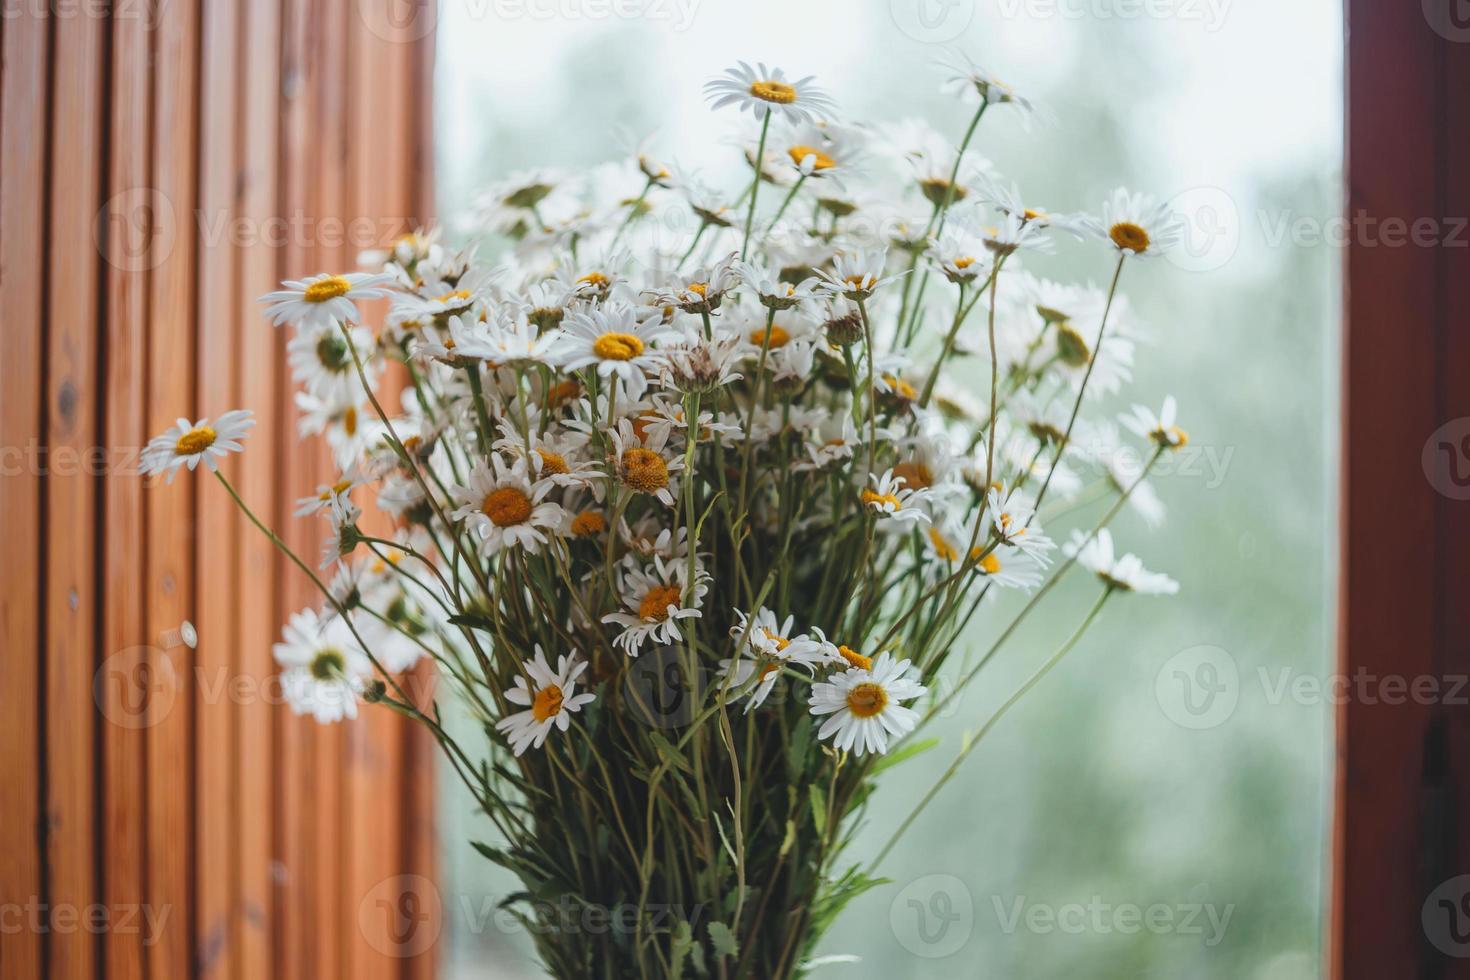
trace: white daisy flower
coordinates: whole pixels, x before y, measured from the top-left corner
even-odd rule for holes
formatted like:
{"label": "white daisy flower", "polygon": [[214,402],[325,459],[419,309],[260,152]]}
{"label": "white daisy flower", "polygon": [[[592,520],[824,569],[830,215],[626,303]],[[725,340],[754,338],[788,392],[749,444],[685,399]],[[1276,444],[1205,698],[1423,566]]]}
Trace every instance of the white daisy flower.
{"label": "white daisy flower", "polygon": [[949,281],[956,284],[969,284],[982,277],[988,277],[992,264],[984,254],[986,247],[985,241],[958,227],[951,226],[945,229],[938,239],[930,238],[928,244],[930,258]]}
{"label": "white daisy flower", "polygon": [[1045,535],[1035,516],[1034,505],[1019,488],[1011,489],[1003,498],[999,489],[991,488],[987,494],[986,508],[995,534],[1002,543],[1015,546],[1044,566],[1049,562],[1048,553],[1055,548],[1055,543]]}
{"label": "white daisy flower", "polygon": [[357,521],[361,516],[362,510],[347,497],[333,496],[327,508],[319,512],[331,525],[331,530],[323,544],[322,559],[318,567],[324,570],[334,563],[350,556],[361,542],[361,535],[357,527]]}
{"label": "white daisy flower", "polygon": [[622,626],[623,631],[614,642],[630,656],[637,657],[644,642],[671,643],[684,639],[677,624],[680,619],[701,618],[699,604],[708,590],[709,575],[697,568],[692,588],[687,582],[687,561],[666,562],[655,554],[652,565],[637,567],[624,567],[621,571],[621,598],[629,612],[610,613],[602,618],[602,622]]}
{"label": "white daisy flower", "polygon": [[1156,415],[1145,406],[1134,404],[1131,415],[1119,416],[1122,423],[1135,433],[1152,441],[1161,448],[1170,449],[1179,449],[1188,443],[1188,434],[1176,425],[1177,404],[1173,395],[1165,397],[1160,413]]}
{"label": "white daisy flower", "polygon": [[1111,589],[1134,592],[1147,595],[1176,594],[1180,584],[1166,574],[1147,571],[1137,556],[1130,553],[1115,558],[1113,539],[1108,529],[1102,528],[1090,537],[1079,530],[1074,530],[1066,551],[1070,555],[1075,555],[1079,564],[1096,574],[1101,581]]}
{"label": "white daisy flower", "polygon": [[757,120],[763,120],[769,112],[775,112],[796,122],[812,122],[833,114],[835,106],[830,96],[813,84],[813,75],[790,81],[780,68],[758,63],[754,68],[742,61],[734,68],[727,68],[724,75],[706,83],[705,90],[713,110],[734,104],[738,109],[750,111]]}
{"label": "white daisy flower", "polygon": [[619,481],[635,491],[654,496],[667,506],[674,506],[676,485],[671,476],[683,470],[684,464],[682,458],[666,456],[664,450],[672,427],[645,427],[645,435],[640,438],[637,428],[628,418],[619,419],[617,428],[609,432],[615,454],[613,463]]}
{"label": "white daisy flower", "polygon": [[936,59],[941,68],[951,73],[944,83],[944,89],[971,99],[977,99],[989,105],[1010,104],[1026,112],[1032,111],[1034,107],[1030,100],[1018,94],[1015,89],[984,70],[966,54],[960,51],[951,51],[944,57]]}
{"label": "white daisy flower", "polygon": [[819,288],[835,296],[845,296],[855,301],[868,299],[879,288],[900,278],[902,274],[887,277],[883,276],[887,258],[887,247],[874,250],[860,250],[838,253],[833,257],[833,270],[818,269],[817,274],[821,280]]}
{"label": "white daisy flower", "polygon": [[1090,217],[1080,219],[1082,226],[1097,236],[1110,242],[1121,253],[1140,257],[1152,257],[1169,251],[1182,240],[1185,227],[1183,219],[1165,202],[1143,193],[1132,193],[1120,187],[1104,205],[1101,220]]}
{"label": "white daisy flower", "polygon": [[379,298],[389,294],[384,287],[392,282],[392,275],[360,273],[322,274],[303,280],[287,280],[281,284],[287,288],[266,294],[260,301],[267,304],[265,314],[275,325],[291,324],[305,329],[331,327],[338,323],[356,322],[361,318],[355,301]]}
{"label": "white daisy flower", "polygon": [[273,657],[283,669],[281,677],[282,692],[287,703],[296,715],[310,714],[321,724],[357,718],[357,704],[365,684],[373,672],[370,661],[358,645],[345,621],[336,616],[326,617],[309,608],[292,615],[284,629],[282,642],[273,645]]}
{"label": "white daisy flower", "polygon": [[918,713],[900,703],[924,695],[928,690],[918,681],[910,660],[895,661],[891,654],[884,652],[875,659],[870,669],[854,668],[832,675],[828,681],[814,684],[809,702],[811,713],[816,716],[830,715],[818,731],[818,739],[832,738],[836,749],[862,755],[869,752],[883,753],[887,751],[889,736],[901,737],[914,729],[919,721]]}
{"label": "white daisy flower", "polygon": [[905,477],[897,476],[891,468],[880,475],[870,474],[869,478],[875,485],[871,488],[864,488],[859,492],[862,503],[882,517],[898,521],[911,522],[929,522],[929,515],[919,506],[929,500],[929,490],[909,490],[905,485]]}
{"label": "white daisy flower", "polygon": [[350,398],[346,400],[324,400],[306,392],[297,392],[295,398],[300,414],[298,421],[298,431],[302,436],[323,434],[334,453],[335,460],[339,469],[349,469],[377,444],[383,432],[381,423],[367,402]]}
{"label": "white daisy flower", "polygon": [[240,442],[255,423],[252,411],[234,410],[222,414],[212,424],[206,417],[192,423],[185,417],[178,418],[175,425],[151,440],[141,453],[140,470],[141,474],[165,473],[167,482],[171,482],[177,470],[186,466],[192,472],[202,461],[212,473],[218,469],[217,460],[232,452],[240,452],[243,448]]}
{"label": "white daisy flower", "polygon": [[815,288],[819,281],[813,277],[794,284],[782,281],[778,271],[752,261],[736,262],[735,270],[745,285],[754,291],[761,304],[769,309],[786,310],[801,304],[813,302],[818,296]]}
{"label": "white daisy flower", "polygon": [[297,498],[295,516],[307,516],[319,513],[329,508],[337,500],[350,498],[352,491],[370,481],[355,466],[332,484],[320,484],[313,495]]}
{"label": "white daisy flower", "polygon": [[480,553],[488,556],[507,548],[518,547],[535,554],[549,540],[546,532],[554,533],[565,524],[567,517],[560,505],[543,499],[556,487],[550,479],[530,480],[528,461],[523,456],[508,467],[499,453],[491,453],[488,466],[481,460],[470,473],[467,486],[453,486],[450,491],[458,506],[451,516],[458,520],[467,520],[481,535]]}
{"label": "white daisy flower", "polygon": [[563,370],[574,371],[593,365],[601,378],[621,378],[626,394],[634,399],[641,398],[648,385],[648,375],[661,369],[663,356],[651,348],[654,343],[678,335],[655,314],[646,314],[641,318],[633,308],[620,304],[611,304],[598,309],[569,312],[565,317],[555,356]]}
{"label": "white daisy flower", "polygon": [[505,693],[506,700],[516,704],[527,705],[529,709],[506,717],[496,722],[495,729],[506,736],[515,756],[521,756],[528,747],[540,748],[554,727],[564,732],[569,729],[571,715],[597,698],[591,693],[576,694],[577,681],[588,667],[586,661],[563,654],[559,657],[556,671],[552,670],[539,643],[533,659],[524,663],[524,673],[515,676],[515,686]]}
{"label": "white daisy flower", "polygon": [[[351,350],[340,328],[336,326],[300,330],[287,345],[293,380],[301,384],[312,394],[326,401],[343,401],[356,397],[361,391],[361,382]],[[363,352],[371,350],[373,342],[372,333],[360,327],[351,327],[352,344],[364,358],[363,366],[369,385],[375,387],[382,368],[382,362],[364,357]]]}

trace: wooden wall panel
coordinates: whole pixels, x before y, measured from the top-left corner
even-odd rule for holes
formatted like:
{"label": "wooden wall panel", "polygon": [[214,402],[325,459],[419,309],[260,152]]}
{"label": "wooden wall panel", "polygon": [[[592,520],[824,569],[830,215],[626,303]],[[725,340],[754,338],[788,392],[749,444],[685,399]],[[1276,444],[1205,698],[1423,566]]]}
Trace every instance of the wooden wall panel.
{"label": "wooden wall panel", "polygon": [[[1464,442],[1436,433],[1441,425],[1470,425],[1470,373],[1470,256],[1464,222],[1470,207],[1470,35],[1454,3],[1395,4],[1349,0],[1347,10],[1346,213],[1354,230],[1345,252],[1340,673],[1346,677],[1436,684],[1439,694],[1406,699],[1348,698],[1339,709],[1334,879],[1329,941],[1330,976],[1347,980],[1377,980],[1382,977],[1470,978],[1469,905],[1470,848],[1464,831],[1470,807],[1470,734],[1461,689],[1470,664],[1464,591],[1470,579],[1470,504],[1433,469],[1449,449],[1458,468],[1470,465]],[[1390,220],[1430,231],[1390,238]],[[1381,533],[1381,518],[1394,513],[1394,533]]]}
{"label": "wooden wall panel", "polygon": [[[42,589],[43,484],[37,448],[44,445],[42,405],[44,279],[50,18],[24,17],[5,23],[0,44],[0,147],[5,157],[0,172],[0,310],[4,311],[6,356],[0,359],[0,444],[5,454],[6,475],[0,479],[0,513],[7,515],[7,555],[0,590],[0,654],[3,658],[3,677],[0,681],[0,742],[11,757],[35,760],[35,764],[0,782],[0,903],[29,910],[45,899],[45,884],[40,840],[42,814],[47,800],[41,727],[43,723]],[[0,951],[0,979],[11,980],[41,976],[45,951],[41,933],[27,929],[6,936]]]}
{"label": "wooden wall panel", "polygon": [[[323,528],[291,517],[294,500],[331,476],[326,452],[298,441],[282,332],[264,322],[257,298],[283,278],[354,267],[358,249],[389,242],[336,235],[359,217],[387,233],[428,219],[428,109],[432,38],[392,39],[386,0],[205,0],[202,4],[72,5],[62,17],[22,4],[0,26],[0,306],[5,316],[6,357],[0,360],[0,512],[7,515],[7,560],[0,564],[0,736],[9,766],[0,786],[0,906],[58,909],[59,922],[26,920],[0,944],[0,979],[429,977],[434,953],[407,960],[359,926],[359,902],[377,883],[407,870],[432,875],[431,747],[400,719],[372,710],[359,726],[320,727],[281,706],[270,649],[285,614],[317,600],[308,584],[243,520],[207,472],[183,473],[170,484],[138,478],[138,450],[175,421],[248,406],[259,418],[244,455],[224,467],[246,500],[313,561]],[[116,928],[76,928],[89,907],[102,909]]]}

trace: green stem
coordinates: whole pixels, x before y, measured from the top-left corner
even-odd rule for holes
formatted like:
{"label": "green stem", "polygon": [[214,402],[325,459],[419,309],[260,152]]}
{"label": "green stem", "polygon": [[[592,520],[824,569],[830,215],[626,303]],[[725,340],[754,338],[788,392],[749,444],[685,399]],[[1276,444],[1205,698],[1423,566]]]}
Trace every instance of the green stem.
{"label": "green stem", "polygon": [[754,176],[750,191],[750,198],[740,256],[742,260],[746,259],[750,234],[754,216],[762,173],[765,146],[772,112],[766,111],[763,122],[754,163]]}

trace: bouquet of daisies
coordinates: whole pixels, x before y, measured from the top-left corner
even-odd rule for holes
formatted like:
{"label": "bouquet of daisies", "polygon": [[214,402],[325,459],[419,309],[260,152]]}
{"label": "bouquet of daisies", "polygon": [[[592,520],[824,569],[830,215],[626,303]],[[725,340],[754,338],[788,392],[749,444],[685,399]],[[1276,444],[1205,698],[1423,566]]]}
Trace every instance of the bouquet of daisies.
{"label": "bouquet of daisies", "polygon": [[[146,469],[169,474],[205,463],[241,508],[322,590],[322,604],[294,615],[275,650],[290,706],[325,723],[354,718],[365,703],[407,714],[430,729],[488,821],[480,851],[524,882],[507,906],[526,920],[548,970],[559,977],[794,977],[809,967],[816,938],[851,899],[879,883],[883,855],[844,851],[882,770],[934,744],[919,734],[980,672],[1060,579],[1077,564],[1097,577],[1098,594],[1074,633],[973,737],[893,836],[906,828],[1003,713],[1064,656],[1112,596],[1175,592],[1177,583],[1116,550],[1106,525],[1126,505],[1156,523],[1163,508],[1146,481],[1156,459],[1186,442],[1171,399],[1113,422],[1082,410],[1128,383],[1138,332],[1118,287],[1126,266],[1159,256],[1180,238],[1179,219],[1149,198],[1120,191],[1096,215],[1057,215],[1028,204],[969,148],[987,111],[1033,112],[1030,102],[963,59],[948,80],[976,109],[958,146],[915,121],[874,129],[836,121],[832,100],[811,80],[744,63],[706,86],[714,107],[750,111],[756,125],[737,144],[746,177],[727,193],[658,160],[645,145],[591,174],[521,173],[489,191],[473,217],[484,239],[461,252],[420,233],[367,260],[373,271],[317,275],[264,297],[269,319],[294,331],[289,346],[303,433],[324,436],[341,472],[301,500],[298,515],[322,521],[326,541],[319,561],[295,554],[258,521],[216,464],[248,434],[249,412],[178,424],[149,444]],[[1061,239],[1113,255],[1108,287],[1049,282],[1023,270],[1024,253],[1051,251]],[[403,672],[425,656],[477,724],[475,740],[451,736],[438,707],[405,691]],[[1012,609],[992,647],[967,659],[954,654],[968,624]],[[608,927],[565,928],[568,910]],[[1053,518],[1075,518],[1060,547]]]}

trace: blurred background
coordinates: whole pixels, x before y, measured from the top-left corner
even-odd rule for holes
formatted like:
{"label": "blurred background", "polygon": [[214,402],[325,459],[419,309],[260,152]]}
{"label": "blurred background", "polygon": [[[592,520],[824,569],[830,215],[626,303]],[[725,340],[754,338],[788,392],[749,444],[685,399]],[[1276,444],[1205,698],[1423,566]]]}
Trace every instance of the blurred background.
{"label": "blurred background", "polygon": [[[1342,212],[1342,10],[1331,0],[903,0],[648,0],[606,5],[568,0],[486,3],[451,0],[439,9],[435,120],[439,215],[465,214],[482,185],[526,167],[582,168],[625,156],[627,132],[652,138],[655,151],[716,180],[736,174],[734,114],[709,112],[699,86],[735,60],[761,60],[819,78],[847,118],[878,126],[914,115],[959,140],[971,110],[939,92],[935,57],[957,47],[1048,106],[1050,120],[1024,128],[1012,113],[988,114],[972,148],[1055,211],[1092,210],[1119,184],[1171,197],[1191,223],[1187,246],[1169,261],[1130,266],[1122,286],[1152,338],[1117,409],[1175,394],[1194,452],[1152,480],[1169,513],[1158,531],[1126,511],[1114,526],[1120,544],[1184,583],[1179,597],[1112,605],[1075,653],[995,729],[880,870],[895,881],[856,900],[825,940],[823,954],[861,956],[861,966],[824,966],[817,975],[1295,979],[1320,975],[1332,739],[1329,676],[1335,587],[1339,254],[1329,220]],[[440,779],[446,977],[538,976],[527,936],[500,928],[493,907],[518,885],[468,846],[488,833],[453,778]],[[1074,627],[1092,587],[1077,575],[1060,587],[1047,620],[1026,625],[936,731],[945,743],[889,775],[855,848],[875,850],[975,728]],[[1051,278],[1107,280],[1111,265],[1102,250],[1065,246],[1026,265]],[[1014,609],[995,603],[963,643],[981,649]]]}

